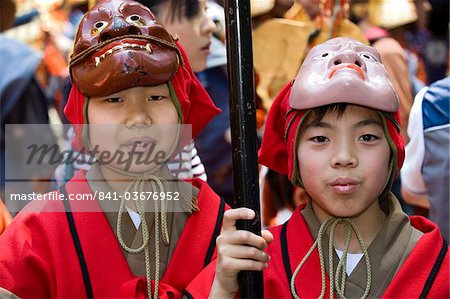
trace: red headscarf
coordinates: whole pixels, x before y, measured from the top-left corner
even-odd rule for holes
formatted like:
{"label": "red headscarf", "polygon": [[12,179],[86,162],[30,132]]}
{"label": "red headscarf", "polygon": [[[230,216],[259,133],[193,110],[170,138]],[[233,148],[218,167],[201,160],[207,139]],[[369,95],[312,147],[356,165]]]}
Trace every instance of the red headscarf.
{"label": "red headscarf", "polygon": [[[220,109],[216,107],[211,99],[194,74],[190,66],[186,55],[181,45],[177,43],[184,61],[184,65],[180,64],[177,71],[170,81],[171,81],[177,97],[179,103],[182,111],[182,123],[192,125],[192,133],[191,137],[195,138],[199,133],[213,117],[220,113]],[[66,116],[71,123],[79,126],[75,126],[75,137],[72,144],[75,150],[82,150],[84,147],[82,136],[83,132],[82,124],[88,123],[84,118],[85,96],[73,85],[64,111]],[[181,144],[185,144],[190,140],[181,140]]]}
{"label": "red headscarf", "polygon": [[[296,151],[294,147],[298,128],[305,114],[309,110],[295,110],[290,107],[289,102],[292,83],[288,83],[280,92],[274,101],[269,112],[265,127],[262,143],[259,153],[259,163],[282,174],[287,174],[292,181],[292,176],[294,169],[294,155]],[[395,148],[397,166],[396,175],[403,164],[405,153],[403,139],[397,126],[400,122],[399,111],[391,113],[384,113],[388,134]]]}
{"label": "red headscarf", "polygon": [[[300,183],[299,177],[294,177],[298,169],[296,161],[296,143],[297,133],[307,111],[320,106],[336,103],[348,103],[367,107],[378,111],[384,119],[387,138],[393,155],[393,175],[397,174],[404,162],[404,143],[399,130],[400,120],[396,95],[380,61],[375,49],[346,38],[336,38],[313,48],[306,58],[294,82],[287,85],[283,88],[274,101],[269,112],[261,148],[259,154],[259,162],[280,173],[287,174],[292,182],[298,186]],[[344,72],[338,77],[332,75],[343,66],[357,68],[359,72]],[[360,91],[355,94],[355,89]],[[363,76],[361,80],[359,73]]]}

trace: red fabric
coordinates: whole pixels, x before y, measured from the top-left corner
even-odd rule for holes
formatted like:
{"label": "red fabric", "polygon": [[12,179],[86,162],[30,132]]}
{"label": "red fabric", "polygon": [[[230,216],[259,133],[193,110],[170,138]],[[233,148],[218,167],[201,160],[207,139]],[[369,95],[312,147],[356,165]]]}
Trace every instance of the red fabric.
{"label": "red fabric", "polygon": [[[61,201],[42,202],[34,201],[27,206],[13,221],[10,226],[0,238],[0,287],[7,289],[22,298],[85,298],[86,296],[80,267],[63,206]],[[73,212],[74,220],[84,254],[92,285],[94,298],[146,298],[145,277],[137,277],[132,274],[113,231],[105,215],[96,201],[70,201],[71,208],[77,212]],[[198,201],[200,211],[189,216],[166,271],[160,282],[160,298],[181,298],[183,290],[203,268],[204,261],[215,226],[220,200],[218,196],[202,181],[197,179],[192,181],[193,185],[199,188]],[[67,194],[92,194],[81,171],[67,185]],[[78,212],[86,208],[97,212]]]}
{"label": "red fabric", "polygon": [[[289,101],[291,90],[291,82],[282,89],[274,101],[269,112],[265,128],[261,147],[259,151],[259,163],[282,174],[288,175],[291,180],[294,168],[294,154],[297,149],[294,149],[297,130],[301,120],[307,110],[291,110]],[[387,117],[385,118],[389,135],[392,140],[397,151],[397,175],[403,163],[405,152],[403,139],[394,123]],[[400,125],[400,117],[398,112],[389,114],[394,118]]]}
{"label": "red fabric", "polygon": [[[443,246],[443,239],[437,225],[422,217],[414,216],[410,218],[412,226],[424,233],[400,269],[383,295],[383,298],[419,298],[428,277]],[[268,247],[266,251],[271,257],[267,268],[264,272],[264,286],[265,298],[291,298],[290,287],[284,265],[281,248],[281,238],[282,225],[270,229],[275,239]],[[296,209],[287,226],[287,239],[290,267],[293,273],[301,260],[313,245],[313,239],[306,222],[300,212],[304,205]],[[321,278],[319,257],[316,249],[301,268],[296,280],[296,290],[300,298],[318,298],[321,292]],[[215,261],[202,271],[187,287],[187,291],[195,298],[207,298],[214,279]],[[427,298],[449,298],[449,255],[448,250],[438,271]],[[329,282],[327,275],[327,286],[325,298],[329,298]]]}
{"label": "red fabric", "polygon": [[[443,245],[442,235],[436,225],[423,217],[410,217],[412,226],[424,233],[404,263],[383,295],[383,298],[419,298],[427,279]],[[275,238],[272,244],[270,244],[267,251],[272,258],[266,271],[264,278],[265,296],[269,298],[276,297],[291,297],[286,274],[282,258],[280,238],[282,226],[278,226],[271,230]],[[313,239],[306,223],[300,212],[303,207],[299,207],[294,213],[287,225],[287,231],[288,249],[291,268],[293,272],[313,244]],[[298,274],[296,281],[297,294],[302,298],[318,298],[321,288],[320,265],[317,250],[315,250],[312,255],[306,262]],[[447,251],[427,298],[449,298],[449,255]],[[327,279],[327,293],[324,297],[329,297],[329,285]]]}
{"label": "red fabric", "polygon": [[[185,65],[180,65],[177,72],[171,80],[181,108],[183,116],[183,124],[192,124],[192,138],[195,138],[199,133],[213,117],[220,113],[221,110],[216,107],[205,90],[202,86],[193,72],[181,44],[177,43],[183,58]],[[85,123],[83,112],[85,97],[73,84],[64,112],[66,116],[71,123],[81,125]],[[72,146],[77,150],[82,150],[84,146],[82,139],[82,126],[76,126],[75,131],[75,136]],[[189,140],[182,140],[182,144],[186,144]]]}
{"label": "red fabric", "polygon": [[0,197],[0,236],[10,223],[12,219],[11,220],[11,216],[3,203],[2,199]]}
{"label": "red fabric", "polygon": [[[388,298],[398,297],[400,293],[403,298],[418,298],[431,271],[439,253],[443,245],[443,241],[441,233],[436,224],[421,216],[411,216],[410,219],[412,226],[425,233],[411,253],[396,276],[393,282],[386,291],[383,297]],[[449,283],[450,285],[449,274],[450,267],[449,260],[449,252],[447,251],[436,278],[428,295],[427,298],[450,298]],[[415,283],[404,283],[405,281],[413,282]]]}
{"label": "red fabric", "polygon": [[286,127],[286,115],[290,108],[289,104],[289,100],[291,89],[291,83],[289,83],[279,92],[271,107],[267,119],[264,131],[261,147],[259,151],[259,163],[282,174],[288,174],[292,173],[290,163],[288,163],[288,157],[289,153],[284,136]]}
{"label": "red fabric", "polygon": [[[278,226],[270,230],[274,236],[274,240],[267,249],[267,253],[271,256],[264,279],[265,295],[269,298],[275,294],[282,297],[286,296],[291,298],[290,288],[284,266],[282,256],[280,239],[282,226]],[[288,247],[290,260],[291,271],[294,272],[298,264],[311,247],[314,241],[306,223],[299,211],[305,206],[303,205],[295,211],[288,223],[287,232]],[[321,291],[321,275],[318,251],[314,250],[310,258],[308,258],[297,277],[296,284],[297,294],[302,298],[318,298]],[[327,283],[325,298],[329,298],[329,281],[326,275]]]}
{"label": "red fabric", "polygon": [[187,286],[186,291],[188,293],[194,298],[209,298],[209,294],[214,280],[217,260],[216,259],[210,263],[206,268],[202,270],[200,274]]}

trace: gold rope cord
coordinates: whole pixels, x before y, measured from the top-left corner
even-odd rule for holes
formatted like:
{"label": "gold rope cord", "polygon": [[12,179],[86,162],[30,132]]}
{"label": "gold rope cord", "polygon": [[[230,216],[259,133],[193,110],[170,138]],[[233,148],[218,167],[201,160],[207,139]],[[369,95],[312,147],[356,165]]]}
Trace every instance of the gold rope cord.
{"label": "gold rope cord", "polygon": [[[145,219],[145,210],[143,204],[140,199],[135,201],[136,209],[139,215],[141,222],[141,229],[143,241],[141,245],[137,248],[132,248],[125,244],[122,234],[121,224],[125,206],[125,196],[122,196],[117,219],[117,237],[120,244],[125,251],[132,254],[137,254],[144,251],[145,259],[145,268],[147,283],[148,296],[152,299],[151,284],[151,277],[149,253],[148,245],[150,237],[149,236],[148,226]],[[159,281],[160,247],[160,234],[162,234],[164,244],[169,245],[169,236],[167,224],[167,203],[162,202],[160,206],[159,200],[155,200],[154,212],[155,214],[155,286],[153,298],[158,298]],[[125,193],[133,189],[133,191],[143,193],[145,182],[150,182],[153,192],[164,192],[164,187],[161,181],[158,177],[151,175],[143,175],[132,182],[125,191]]]}
{"label": "gold rope cord", "polygon": [[[151,285],[151,274],[149,253],[148,244],[150,239],[148,226],[145,219],[145,209],[141,200],[135,200],[136,209],[141,221],[140,225],[143,239],[141,246],[134,248],[129,247],[123,240],[122,231],[122,214],[124,213],[126,196],[122,195],[121,199],[117,219],[116,231],[118,240],[122,248],[129,253],[134,254],[138,254],[144,251],[145,261],[145,268],[147,284],[147,290],[149,298],[152,298]],[[164,244],[168,245],[170,241],[167,222],[167,204],[164,199],[160,209],[159,204],[159,200],[155,200],[155,259],[155,288],[153,298],[158,298],[159,285],[160,247],[159,249],[160,239],[160,234],[162,234]],[[159,168],[143,174],[139,174],[128,172],[104,163],[97,157],[98,161],[104,166],[118,173],[129,176],[134,177],[134,179],[127,187],[124,192],[125,195],[132,190],[141,195],[144,191],[145,182],[151,183],[152,192],[159,192],[164,193],[164,186],[161,179],[151,173],[156,173]],[[178,123],[175,141],[172,146],[169,152],[171,155],[175,150],[179,141],[181,130],[180,124]],[[93,153],[90,140],[88,140],[88,147]],[[198,208],[196,204],[191,199],[191,206]],[[163,231],[160,233],[160,228]]]}
{"label": "gold rope cord", "polygon": [[[347,256],[353,229],[355,233],[359,244],[362,250],[366,265],[367,273],[367,281],[365,291],[361,298],[367,298],[370,290],[372,281],[371,274],[371,267],[366,245],[365,244],[361,234],[352,220],[348,218],[343,218],[331,217],[322,223],[319,230],[318,236],[314,243],[295,270],[292,276],[290,283],[291,293],[294,298],[298,299],[300,298],[297,293],[295,287],[295,280],[301,268],[317,246],[319,256],[321,271],[321,292],[319,298],[323,299],[325,295],[326,289],[325,263],[323,253],[323,246],[322,241],[328,229],[330,228],[329,244],[328,248],[329,260],[329,267],[330,271],[329,275],[330,283],[330,299],[333,298],[335,290],[339,298],[345,298],[345,287],[347,276],[346,272],[347,260]],[[334,246],[333,246],[336,227],[339,223],[344,225],[344,245],[342,257],[339,262],[335,274],[334,271],[334,267],[333,254]]]}

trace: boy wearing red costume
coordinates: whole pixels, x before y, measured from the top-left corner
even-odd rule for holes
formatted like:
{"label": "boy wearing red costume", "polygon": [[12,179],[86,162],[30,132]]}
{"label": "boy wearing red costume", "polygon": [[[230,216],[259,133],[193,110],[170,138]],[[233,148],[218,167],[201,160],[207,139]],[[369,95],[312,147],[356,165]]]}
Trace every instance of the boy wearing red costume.
{"label": "boy wearing red costume", "polygon": [[[299,207],[285,224],[262,232],[262,237],[243,231],[236,230],[235,223],[236,219],[253,219],[254,212],[244,208],[227,211],[224,216],[223,229],[218,239],[218,256],[215,274],[208,268],[191,283],[187,290],[193,297],[234,298],[238,290],[237,273],[243,270],[264,270],[264,289],[266,298],[322,298],[326,297],[353,298],[449,298],[449,266],[448,247],[436,225],[423,217],[407,217],[390,191],[392,182],[402,165],[404,157],[404,146],[399,127],[398,98],[381,63],[378,52],[373,48],[347,38],[335,38],[313,48],[308,55],[294,82],[283,89],[271,107],[260,152],[260,163],[288,175],[293,183],[304,188],[310,197],[309,203]],[[205,285],[212,285],[212,291],[205,290]]]}
{"label": "boy wearing red costume", "polygon": [[[67,117],[75,127],[74,148],[93,152],[99,162],[86,171],[79,172],[51,198],[61,198],[65,200],[31,202],[13,221],[10,228],[0,237],[0,296],[12,293],[22,298],[180,298],[186,286],[214,258],[215,240],[220,228],[225,204],[202,180],[195,179],[190,182],[181,182],[172,177],[166,166],[152,151],[165,154],[164,161],[172,157],[219,112],[194,75],[182,49],[146,7],[134,1],[106,0],[93,7],[82,20],[75,41],[70,70],[73,86],[65,111]],[[181,125],[192,125],[191,136],[181,129]],[[80,201],[73,198],[91,198],[95,195],[95,200]],[[121,163],[118,153],[126,158],[127,164]],[[144,164],[143,157],[151,157]]]}

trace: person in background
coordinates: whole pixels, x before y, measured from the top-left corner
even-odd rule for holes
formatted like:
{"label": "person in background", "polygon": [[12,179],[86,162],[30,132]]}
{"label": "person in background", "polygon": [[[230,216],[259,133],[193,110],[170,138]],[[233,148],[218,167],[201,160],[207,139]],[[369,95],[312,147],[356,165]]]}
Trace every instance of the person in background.
{"label": "person in background", "polygon": [[217,107],[223,111],[210,122],[196,139],[195,143],[202,161],[205,167],[208,177],[208,182],[212,189],[219,195],[231,206],[233,206],[233,186],[232,163],[232,153],[230,123],[229,98],[226,49],[223,39],[225,36],[224,12],[222,7],[215,3],[208,3],[208,13],[216,25],[216,29],[211,41],[211,52],[208,57],[207,68],[203,71],[196,74],[204,87]]}
{"label": "person in background", "polygon": [[450,56],[449,41],[449,23],[450,3],[446,0],[423,0],[417,2],[422,4],[422,9],[424,17],[422,30],[415,34],[411,33],[407,34],[407,39],[412,48],[415,48],[422,58],[425,66],[427,80],[423,81],[429,85],[444,78],[449,74],[450,67],[449,60]]}
{"label": "person in background", "polygon": [[421,90],[415,99],[409,118],[408,134],[411,142],[406,146],[406,154],[405,163],[401,171],[402,183],[401,191],[404,199],[408,204],[429,210],[428,218],[437,223],[448,243],[450,239],[449,221],[450,217],[450,196],[449,192],[450,172],[450,77],[446,77]]}
{"label": "person in background", "polygon": [[190,61],[194,72],[200,72],[206,69],[207,63],[207,59],[210,53],[210,48],[212,35],[216,27],[210,16],[207,13],[208,5],[206,0],[185,0],[181,1],[171,0],[140,0],[139,2],[151,9],[171,34],[178,38],[180,42],[183,46]]}
{"label": "person in background", "polygon": [[294,0],[258,0],[254,1],[250,1],[251,5],[252,25],[253,29],[257,28],[260,25],[266,21],[270,20],[274,18],[283,18],[285,14],[294,4]]}
{"label": "person in background", "polygon": [[[34,142],[30,140],[24,140],[21,136],[26,135],[26,138],[36,138],[33,140],[47,144],[54,144],[56,139],[49,125],[49,103],[44,91],[37,77],[37,71],[43,61],[42,53],[14,39],[5,36],[5,32],[13,26],[16,6],[13,0],[3,0],[1,4],[0,65],[0,118],[1,122],[0,135],[0,197],[4,198],[8,209],[13,215],[22,208],[25,202],[15,202],[9,201],[9,195],[15,193],[25,194],[34,192],[43,193],[48,192],[51,188],[50,180],[55,167],[50,165],[36,169],[27,168],[25,161],[27,157],[27,150],[18,151],[19,143],[24,142]],[[23,134],[24,129],[28,134]]]}

